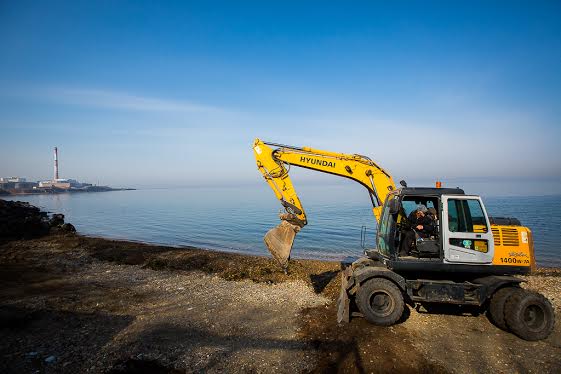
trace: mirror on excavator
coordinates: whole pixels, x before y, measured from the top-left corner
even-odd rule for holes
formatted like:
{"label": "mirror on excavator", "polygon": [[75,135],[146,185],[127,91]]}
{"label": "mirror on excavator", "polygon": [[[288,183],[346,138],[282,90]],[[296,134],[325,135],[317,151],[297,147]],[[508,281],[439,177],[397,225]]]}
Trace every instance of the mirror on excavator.
{"label": "mirror on excavator", "polygon": [[400,204],[398,199],[397,199],[394,198],[389,201],[389,213],[391,214],[395,214],[399,213],[400,209]]}

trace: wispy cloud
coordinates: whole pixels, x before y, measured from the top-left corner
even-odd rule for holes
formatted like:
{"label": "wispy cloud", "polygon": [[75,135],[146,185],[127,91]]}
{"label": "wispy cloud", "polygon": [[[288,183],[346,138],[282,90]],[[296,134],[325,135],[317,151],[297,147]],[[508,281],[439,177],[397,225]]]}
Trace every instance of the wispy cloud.
{"label": "wispy cloud", "polygon": [[118,91],[94,89],[50,87],[32,90],[24,93],[24,92],[15,93],[18,97],[26,96],[58,103],[72,105],[100,108],[130,111],[173,112],[222,112],[220,108],[208,105],[204,105],[189,101],[144,96]]}

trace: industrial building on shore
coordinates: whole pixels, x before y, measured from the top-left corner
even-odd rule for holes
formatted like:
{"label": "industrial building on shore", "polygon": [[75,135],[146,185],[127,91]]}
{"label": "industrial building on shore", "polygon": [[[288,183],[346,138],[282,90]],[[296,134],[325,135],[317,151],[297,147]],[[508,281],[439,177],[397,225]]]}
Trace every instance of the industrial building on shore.
{"label": "industrial building on shore", "polygon": [[28,182],[26,178],[18,177],[0,177],[0,193],[9,194],[43,193],[52,193],[80,191],[88,192],[107,191],[113,190],[112,188],[103,186],[97,186],[87,183],[80,182],[74,179],[60,178],[59,175],[58,152],[58,148],[54,147],[54,167],[53,178],[49,180],[34,182]]}
{"label": "industrial building on shore", "polygon": [[0,177],[0,189],[5,190],[13,190],[11,189],[20,190],[31,189],[37,186],[37,182],[27,182],[26,178],[16,177]]}
{"label": "industrial building on shore", "polygon": [[35,188],[42,189],[50,189],[55,188],[65,190],[86,188],[92,186],[91,184],[83,183],[77,181],[72,179],[59,178],[58,150],[56,146],[54,149],[54,171],[52,180],[42,181],[38,182],[38,186]]}

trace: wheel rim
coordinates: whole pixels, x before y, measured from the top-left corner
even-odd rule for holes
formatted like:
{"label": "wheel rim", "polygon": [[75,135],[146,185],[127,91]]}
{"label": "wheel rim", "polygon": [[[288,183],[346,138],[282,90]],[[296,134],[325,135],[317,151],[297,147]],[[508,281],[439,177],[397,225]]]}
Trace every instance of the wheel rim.
{"label": "wheel rim", "polygon": [[370,296],[369,304],[371,309],[373,313],[380,317],[384,317],[390,315],[393,310],[394,306],[394,301],[392,297],[386,292],[382,290],[378,290],[373,292]]}
{"label": "wheel rim", "polygon": [[526,326],[530,329],[534,331],[539,331],[544,327],[545,323],[545,313],[543,309],[538,305],[533,304],[528,306],[524,309],[523,316],[523,320]]}

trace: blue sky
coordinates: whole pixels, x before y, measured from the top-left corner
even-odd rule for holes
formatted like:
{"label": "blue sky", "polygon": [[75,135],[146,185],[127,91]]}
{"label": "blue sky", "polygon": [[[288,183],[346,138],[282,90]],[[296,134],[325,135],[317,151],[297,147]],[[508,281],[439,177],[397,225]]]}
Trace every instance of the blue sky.
{"label": "blue sky", "polygon": [[[242,184],[261,183],[250,152],[253,138],[371,156],[399,179],[426,180],[495,180],[506,184],[551,181],[545,192],[561,192],[561,3],[556,1],[514,2],[250,2],[2,1],[0,5],[0,175],[20,175],[32,179],[51,178],[53,146],[60,147],[61,176],[120,186],[158,186]],[[309,172],[296,172],[302,181],[327,183],[328,179]]]}

